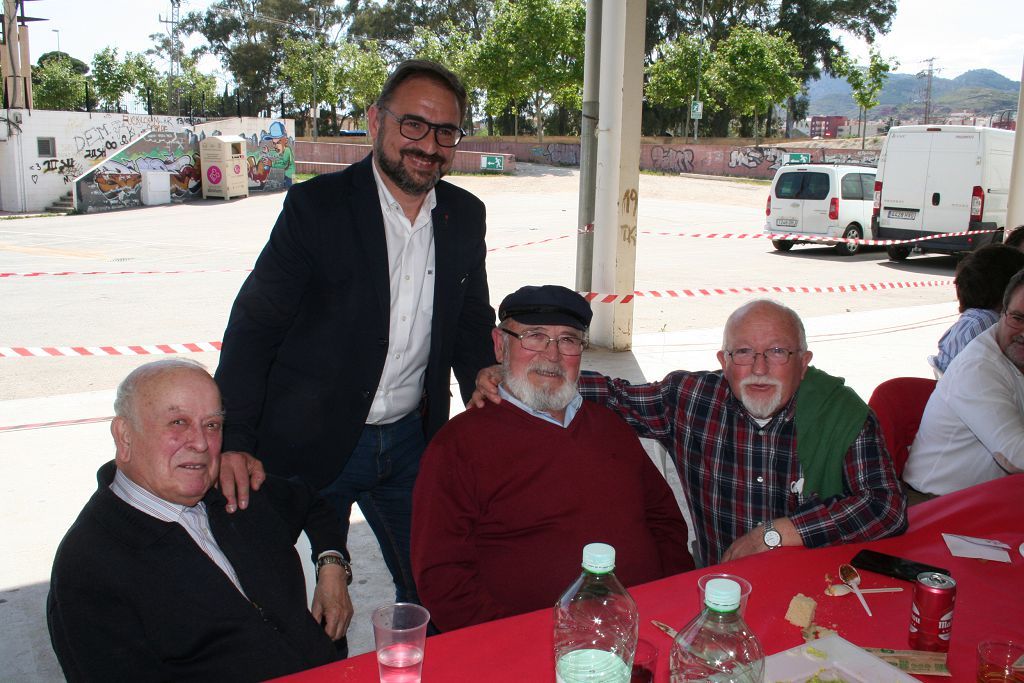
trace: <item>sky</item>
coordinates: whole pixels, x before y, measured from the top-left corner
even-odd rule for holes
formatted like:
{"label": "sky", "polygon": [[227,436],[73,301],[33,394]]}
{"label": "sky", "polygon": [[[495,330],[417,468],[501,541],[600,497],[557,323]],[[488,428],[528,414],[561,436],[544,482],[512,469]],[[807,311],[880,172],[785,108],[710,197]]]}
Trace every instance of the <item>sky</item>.
{"label": "sky", "polygon": [[[897,58],[900,65],[896,72],[915,74],[927,68],[926,59],[933,58],[937,76],[952,78],[972,69],[985,68],[993,70],[1015,81],[1020,81],[1024,64],[1024,2],[1017,0],[897,0],[897,13],[888,35],[880,37],[875,44],[885,58]],[[25,4],[29,15],[49,19],[31,24],[32,62],[45,52],[57,49],[58,36],[61,50],[89,63],[94,53],[109,45],[118,47],[121,54],[127,51],[140,52],[150,47],[149,34],[168,30],[158,19],[169,19],[171,2],[163,0],[34,0]],[[849,52],[860,64],[867,62],[867,47],[861,40],[848,36],[839,36]],[[181,0],[181,13],[205,8],[210,0]],[[207,74],[221,68],[217,61],[211,59],[200,64]],[[201,44],[201,37],[195,37],[192,44]]]}

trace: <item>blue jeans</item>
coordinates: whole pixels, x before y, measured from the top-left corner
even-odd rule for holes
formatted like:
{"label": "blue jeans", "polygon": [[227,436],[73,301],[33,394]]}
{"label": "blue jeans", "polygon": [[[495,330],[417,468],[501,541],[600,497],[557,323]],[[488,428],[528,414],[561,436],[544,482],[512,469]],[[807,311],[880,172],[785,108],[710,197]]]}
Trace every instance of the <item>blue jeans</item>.
{"label": "blue jeans", "polygon": [[352,504],[357,503],[378,541],[384,560],[395,582],[397,602],[419,602],[412,574],[410,559],[410,540],[412,495],[421,457],[426,445],[420,415],[415,412],[391,424],[365,426],[358,443],[342,472],[334,482],[319,492],[338,512],[343,533],[347,538]]}

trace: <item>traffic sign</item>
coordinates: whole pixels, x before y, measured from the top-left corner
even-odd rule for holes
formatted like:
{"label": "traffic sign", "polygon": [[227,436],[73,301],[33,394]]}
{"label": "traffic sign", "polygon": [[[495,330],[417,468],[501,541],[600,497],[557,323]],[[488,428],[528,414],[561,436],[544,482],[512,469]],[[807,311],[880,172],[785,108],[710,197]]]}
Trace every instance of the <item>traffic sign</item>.
{"label": "traffic sign", "polygon": [[696,120],[702,119],[702,115],[703,105],[702,101],[696,100],[692,100],[690,104],[690,118]]}

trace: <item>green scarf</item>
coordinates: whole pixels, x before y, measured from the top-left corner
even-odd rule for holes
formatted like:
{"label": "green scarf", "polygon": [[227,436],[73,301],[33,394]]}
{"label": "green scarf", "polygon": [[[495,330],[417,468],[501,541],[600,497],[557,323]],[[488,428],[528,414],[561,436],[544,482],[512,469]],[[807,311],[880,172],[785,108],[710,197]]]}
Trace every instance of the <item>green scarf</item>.
{"label": "green scarf", "polygon": [[853,390],[846,386],[843,378],[831,376],[813,367],[809,367],[798,389],[795,413],[797,453],[804,475],[803,496],[808,496],[816,492],[822,501],[843,494],[843,460],[848,449],[862,429],[868,413],[868,406]]}

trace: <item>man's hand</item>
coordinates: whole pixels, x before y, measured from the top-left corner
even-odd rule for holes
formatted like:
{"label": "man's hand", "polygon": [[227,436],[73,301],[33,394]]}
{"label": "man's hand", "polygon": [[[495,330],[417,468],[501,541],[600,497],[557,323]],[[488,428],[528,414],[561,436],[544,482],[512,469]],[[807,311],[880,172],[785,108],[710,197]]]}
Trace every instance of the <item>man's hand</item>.
{"label": "man's hand", "polygon": [[228,451],[221,454],[219,485],[222,493],[227,500],[226,511],[232,513],[239,509],[246,509],[249,503],[249,496],[250,490],[258,490],[265,480],[266,476],[262,463],[249,453],[233,451]]}
{"label": "man's hand", "polygon": [[501,398],[497,388],[502,378],[502,373],[500,364],[484,368],[479,371],[476,380],[476,388],[467,406],[467,409],[476,408],[483,408],[488,400],[496,404],[501,403]]}
{"label": "man's hand", "polygon": [[[764,525],[758,525],[742,536],[733,541],[722,557],[721,561],[725,562],[766,551],[771,549],[764,542]],[[788,518],[783,517],[774,520],[775,529],[779,532],[782,540],[782,546],[803,546],[802,537]]]}
{"label": "man's hand", "polygon": [[347,588],[347,574],[340,565],[326,564],[319,570],[319,576],[314,593],[311,613],[315,620],[322,624],[327,635],[333,640],[338,640],[346,634],[354,612]]}

